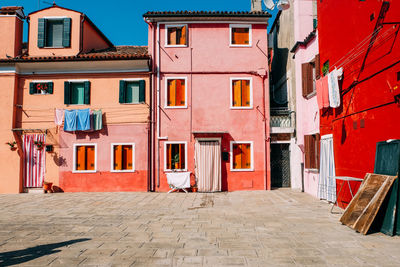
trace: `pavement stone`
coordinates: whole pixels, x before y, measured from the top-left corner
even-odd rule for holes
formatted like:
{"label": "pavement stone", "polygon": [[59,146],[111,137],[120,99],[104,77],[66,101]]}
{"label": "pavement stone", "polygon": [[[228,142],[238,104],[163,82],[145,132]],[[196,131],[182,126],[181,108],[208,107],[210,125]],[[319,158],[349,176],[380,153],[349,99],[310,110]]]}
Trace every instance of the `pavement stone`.
{"label": "pavement stone", "polygon": [[339,223],[340,214],[330,214],[330,205],[306,194],[286,189],[282,190],[187,194],[181,193],[166,194],[162,193],[123,192],[115,193],[81,193],[0,195],[0,266],[202,266],[400,266],[400,236],[389,237],[377,232],[364,236]]}

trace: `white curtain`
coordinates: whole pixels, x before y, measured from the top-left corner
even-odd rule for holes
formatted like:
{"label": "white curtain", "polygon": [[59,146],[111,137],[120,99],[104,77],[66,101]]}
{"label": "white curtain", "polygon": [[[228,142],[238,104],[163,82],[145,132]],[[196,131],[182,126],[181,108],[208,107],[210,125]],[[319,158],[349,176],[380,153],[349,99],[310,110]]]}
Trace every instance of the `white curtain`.
{"label": "white curtain", "polygon": [[198,191],[201,192],[210,192],[221,191],[221,152],[220,145],[218,141],[196,141],[195,146],[195,172],[197,181]]}
{"label": "white curtain", "polygon": [[44,146],[39,149],[35,142],[40,142],[44,144],[46,140],[46,134],[31,134],[27,135],[22,135],[23,142],[24,164],[24,188],[33,188],[42,187],[44,179],[46,166],[45,153],[45,148]]}
{"label": "white curtain", "polygon": [[325,199],[331,202],[336,202],[336,191],[335,168],[334,156],[333,145],[333,139],[332,135],[326,135],[321,137],[320,154],[320,169],[319,180],[318,195],[320,199]]}

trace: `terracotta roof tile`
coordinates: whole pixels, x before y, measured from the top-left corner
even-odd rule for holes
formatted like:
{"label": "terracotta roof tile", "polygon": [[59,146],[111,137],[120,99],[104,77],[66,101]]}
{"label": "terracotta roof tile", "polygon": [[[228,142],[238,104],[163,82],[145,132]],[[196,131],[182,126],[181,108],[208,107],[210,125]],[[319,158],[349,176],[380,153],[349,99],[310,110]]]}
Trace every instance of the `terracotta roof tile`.
{"label": "terracotta roof tile", "polygon": [[147,59],[149,58],[147,46],[117,46],[101,50],[95,50],[74,56],[47,56],[33,57],[26,55],[19,57],[8,59],[0,59],[0,62],[32,62],[42,61],[46,62],[55,61],[74,61],[107,60],[122,60],[143,59]]}
{"label": "terracotta roof tile", "polygon": [[144,17],[271,17],[270,13],[262,11],[230,11],[149,11],[142,16]]}

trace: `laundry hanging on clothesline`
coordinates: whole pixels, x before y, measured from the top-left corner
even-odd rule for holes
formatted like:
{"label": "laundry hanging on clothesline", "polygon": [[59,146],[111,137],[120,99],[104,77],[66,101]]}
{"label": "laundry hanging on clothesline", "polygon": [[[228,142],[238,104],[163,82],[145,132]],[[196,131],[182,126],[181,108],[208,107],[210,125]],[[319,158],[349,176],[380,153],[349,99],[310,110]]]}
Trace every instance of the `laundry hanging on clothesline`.
{"label": "laundry hanging on clothesline", "polygon": [[[102,129],[102,110],[95,110],[91,111],[90,109],[79,109],[75,110],[63,110],[64,120],[64,131],[70,132],[75,131],[97,131]],[[56,109],[56,117],[55,119],[56,125],[62,125],[60,124],[61,111]]]}
{"label": "laundry hanging on clothesline", "polygon": [[328,74],[328,81],[329,95],[329,99],[330,107],[335,108],[339,107],[340,105],[340,92],[338,80],[338,77],[342,75],[342,69],[337,70],[336,68]]}
{"label": "laundry hanging on clothesline", "polygon": [[316,79],[316,84],[317,100],[319,109],[327,108],[330,106],[329,99],[329,94],[328,79],[328,75],[327,75],[323,77],[317,80]]}

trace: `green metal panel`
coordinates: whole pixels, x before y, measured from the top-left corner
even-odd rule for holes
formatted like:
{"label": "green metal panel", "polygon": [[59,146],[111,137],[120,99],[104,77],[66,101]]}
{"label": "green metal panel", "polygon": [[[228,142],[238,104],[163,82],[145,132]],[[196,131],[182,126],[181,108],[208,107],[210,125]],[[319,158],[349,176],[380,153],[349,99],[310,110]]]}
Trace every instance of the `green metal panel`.
{"label": "green metal panel", "polygon": [[36,92],[35,83],[33,83],[31,82],[29,86],[29,93],[31,94],[35,94]]}
{"label": "green metal panel", "polygon": [[145,82],[146,81],[143,80],[139,81],[139,103],[145,103]]}
{"label": "green metal panel", "polygon": [[126,103],[139,103],[139,82],[135,81],[133,82],[127,82],[126,89]]}
{"label": "green metal panel", "polygon": [[[374,173],[387,175],[398,176],[400,169],[400,140],[394,140],[390,142],[378,142],[376,150],[375,164]],[[398,179],[396,179],[393,185],[390,193],[388,197],[387,204],[381,207],[382,213],[384,215],[380,231],[385,234],[390,235],[399,234],[400,228],[400,222],[397,218],[397,226],[396,223],[396,216],[399,217],[399,210],[400,200]]]}
{"label": "green metal panel", "polygon": [[90,104],[90,83],[89,81],[85,81],[84,84],[84,104]]}
{"label": "green metal panel", "polygon": [[71,18],[64,18],[63,21],[63,34],[62,43],[63,47],[70,47],[70,43],[71,29]]}
{"label": "green metal panel", "polygon": [[45,45],[45,37],[46,23],[46,19],[40,18],[38,20],[38,46],[39,48],[43,48]]}
{"label": "green metal panel", "polygon": [[71,86],[70,82],[65,81],[64,84],[64,104],[71,104]]}
{"label": "green metal panel", "polygon": [[54,83],[53,82],[49,82],[48,85],[47,93],[49,94],[53,94]]}
{"label": "green metal panel", "polygon": [[119,95],[119,103],[126,103],[125,98],[126,86],[126,82],[124,80],[120,80]]}

